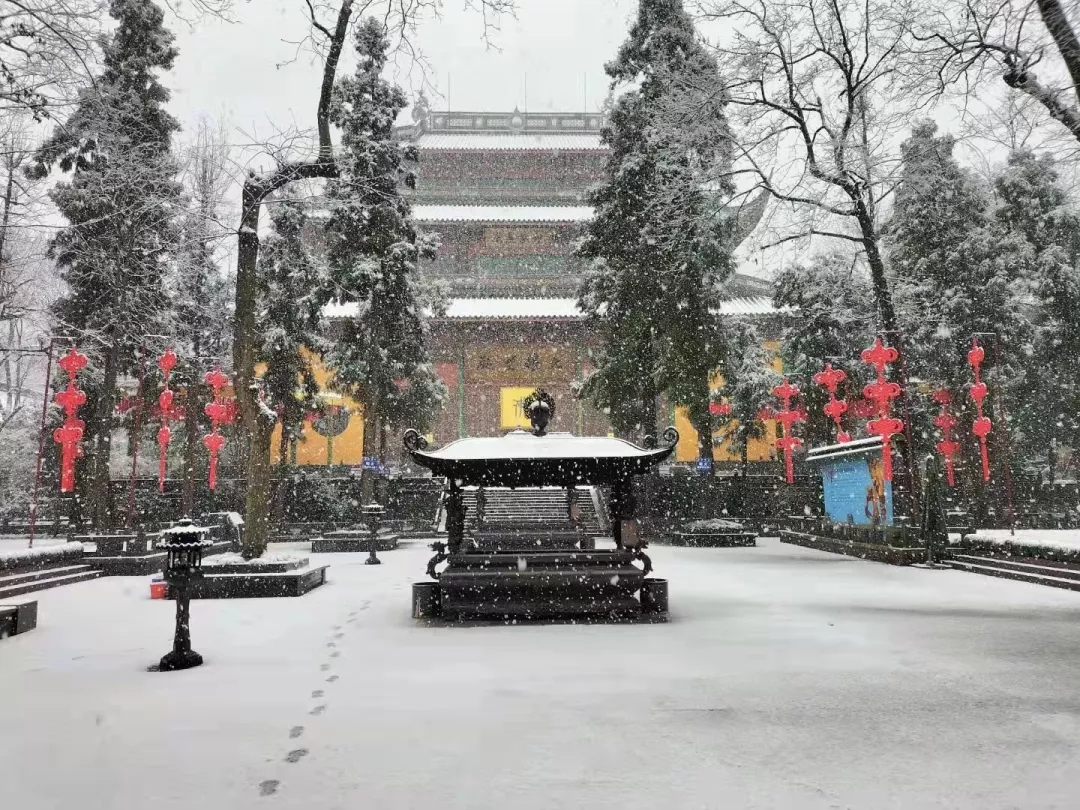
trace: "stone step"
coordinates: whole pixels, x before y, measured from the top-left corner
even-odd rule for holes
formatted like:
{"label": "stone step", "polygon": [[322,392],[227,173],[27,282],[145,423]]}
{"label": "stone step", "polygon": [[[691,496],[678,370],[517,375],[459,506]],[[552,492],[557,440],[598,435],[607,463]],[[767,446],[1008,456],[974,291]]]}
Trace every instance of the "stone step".
{"label": "stone step", "polygon": [[91,567],[83,563],[74,565],[43,568],[0,576],[0,588],[11,586],[64,575],[76,573],[87,570]]}
{"label": "stone step", "polygon": [[74,566],[68,568],[75,568],[80,570],[61,574],[57,572],[69,569],[48,569],[42,572],[33,572],[49,574],[49,576],[31,579],[9,584],[0,584],[0,599],[11,597],[59,586],[76,583],[98,578],[102,575],[102,571],[94,569],[89,566]]}
{"label": "stone step", "polygon": [[[1041,585],[1080,591],[1080,579],[1069,578],[1061,576],[1045,574],[1001,565],[993,558],[980,558],[983,562],[978,563],[956,559],[946,561],[949,566],[955,569],[985,575],[1011,579]],[[1056,571],[1058,569],[1044,568],[1044,570]]]}
{"label": "stone step", "polygon": [[958,554],[952,554],[952,559],[973,564],[992,566],[1020,572],[1073,580],[1080,582],[1080,567],[1074,567],[1070,564],[1039,560],[1034,558],[1004,558],[993,556]]}

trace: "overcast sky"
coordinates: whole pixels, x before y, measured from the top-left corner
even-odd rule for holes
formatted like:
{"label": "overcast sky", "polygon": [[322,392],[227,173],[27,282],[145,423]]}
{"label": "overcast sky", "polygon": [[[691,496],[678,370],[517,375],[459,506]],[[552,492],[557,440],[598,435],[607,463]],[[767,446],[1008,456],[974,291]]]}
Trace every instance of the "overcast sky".
{"label": "overcast sky", "polygon": [[[483,43],[481,16],[465,8],[465,0],[445,0],[442,18],[426,20],[414,38],[430,66],[429,82],[442,96],[432,106],[479,110],[527,109],[535,111],[597,109],[608,91],[602,65],[613,56],[626,34],[629,16],[636,8],[635,0],[519,0],[518,18],[504,18],[490,48]],[[188,129],[200,113],[229,120],[242,131],[268,135],[273,128],[313,127],[320,67],[307,53],[290,63],[298,50],[292,42],[307,34],[306,5],[300,0],[260,0],[236,5],[234,24],[213,20],[199,22],[195,28],[173,23],[181,53],[168,80],[173,90],[172,109]],[[407,57],[399,60],[398,81],[411,92],[420,89],[421,71]]]}

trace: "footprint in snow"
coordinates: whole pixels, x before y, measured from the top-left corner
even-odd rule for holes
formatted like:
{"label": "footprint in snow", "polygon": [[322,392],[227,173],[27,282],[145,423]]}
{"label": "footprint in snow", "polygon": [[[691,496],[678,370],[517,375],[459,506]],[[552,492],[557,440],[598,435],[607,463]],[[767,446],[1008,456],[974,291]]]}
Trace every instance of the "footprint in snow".
{"label": "footprint in snow", "polygon": [[313,708],[309,713],[314,716],[319,716],[325,711],[326,707],[325,705],[320,705]]}
{"label": "footprint in snow", "polygon": [[314,690],[311,695],[312,698],[321,698],[324,694],[324,690],[318,689],[320,690]]}
{"label": "footprint in snow", "polygon": [[280,784],[279,780],[265,780],[259,784],[259,792],[260,796],[267,796],[272,795],[277,792],[277,790]]}
{"label": "footprint in snow", "polygon": [[331,675],[326,679],[328,683],[332,683],[338,680],[340,676],[336,675]]}
{"label": "footprint in snow", "polygon": [[303,726],[295,726],[290,730],[289,737],[292,739],[298,738],[302,735],[305,730]]}
{"label": "footprint in snow", "polygon": [[285,760],[290,763],[296,763],[310,752],[305,748],[300,748],[289,752],[286,757]]}

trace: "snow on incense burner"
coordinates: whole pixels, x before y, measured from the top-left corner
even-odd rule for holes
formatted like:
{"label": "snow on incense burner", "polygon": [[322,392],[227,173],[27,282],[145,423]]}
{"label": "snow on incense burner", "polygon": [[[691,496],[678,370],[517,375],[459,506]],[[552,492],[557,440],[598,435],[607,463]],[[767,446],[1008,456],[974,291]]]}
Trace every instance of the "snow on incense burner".
{"label": "snow on incense burner", "polygon": [[891,482],[893,477],[891,445],[891,437],[903,431],[903,421],[891,416],[891,400],[901,395],[899,384],[885,381],[885,367],[899,360],[899,352],[894,348],[884,346],[880,337],[876,337],[874,345],[860,354],[864,363],[875,366],[877,381],[864,387],[864,397],[876,404],[878,418],[871,420],[867,423],[867,430],[870,434],[881,436],[883,445],[883,468],[884,480]]}
{"label": "snow on incense burner", "polygon": [[76,376],[88,363],[88,358],[72,347],[59,362],[60,367],[69,376],[67,388],[55,395],[55,400],[64,410],[66,417],[64,423],[53,432],[54,441],[61,445],[61,492],[65,493],[75,491],[75,460],[79,453],[79,445],[84,433],[85,423],[76,417],[77,410],[86,402],[86,393],[75,387]]}
{"label": "snow on incense burner", "polygon": [[983,474],[983,480],[988,483],[990,479],[990,470],[988,456],[987,437],[992,429],[992,421],[983,414],[983,402],[988,392],[987,386],[981,379],[981,365],[985,358],[985,351],[979,344],[977,339],[973,338],[973,347],[967,354],[968,363],[973,369],[975,382],[970,389],[970,397],[975,403],[978,415],[974,422],[972,429],[973,434],[979,439]]}

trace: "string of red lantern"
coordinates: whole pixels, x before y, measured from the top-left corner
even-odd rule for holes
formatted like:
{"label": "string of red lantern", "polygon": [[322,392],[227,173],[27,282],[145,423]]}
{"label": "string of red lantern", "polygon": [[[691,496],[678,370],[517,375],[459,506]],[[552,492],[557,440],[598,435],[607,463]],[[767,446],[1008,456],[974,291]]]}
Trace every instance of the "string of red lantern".
{"label": "string of red lantern", "polygon": [[798,388],[790,384],[785,377],[783,384],[774,388],[773,393],[783,402],[783,408],[774,414],[775,418],[784,426],[784,435],[776,439],[776,447],[783,449],[785,460],[786,479],[788,483],[794,483],[792,451],[802,444],[802,439],[794,436],[792,432],[793,424],[805,420],[805,414],[800,410],[793,410],[790,406],[791,400],[800,393]]}
{"label": "string of red lantern", "polygon": [[939,404],[941,408],[940,413],[934,418],[933,422],[942,432],[942,440],[936,444],[936,449],[944,456],[947,480],[949,487],[955,486],[953,456],[960,451],[960,445],[952,438],[952,431],[958,423],[958,419],[947,411],[952,401],[952,394],[946,389],[940,389],[933,394],[933,401]]}
{"label": "string of red lantern", "polygon": [[983,414],[983,402],[988,392],[987,386],[981,379],[981,365],[985,357],[985,351],[979,344],[975,337],[972,341],[973,348],[968,352],[968,362],[973,368],[975,381],[970,390],[970,396],[975,403],[978,415],[974,421],[972,432],[980,440],[980,446],[983,478],[986,483],[990,480],[990,470],[988,456],[987,437],[992,429],[991,420]]}
{"label": "string of red lantern", "polygon": [[158,361],[158,365],[163,374],[164,382],[164,390],[159,394],[158,402],[162,418],[162,427],[158,430],[157,439],[160,450],[159,477],[159,490],[164,493],[167,462],[167,451],[171,438],[171,430],[169,423],[173,405],[174,393],[170,388],[170,374],[177,362],[177,357],[170,346]]}
{"label": "string of red lantern", "polygon": [[85,423],[76,417],[77,410],[86,402],[86,393],[75,387],[76,376],[88,363],[88,358],[72,347],[64,357],[60,359],[59,366],[69,376],[66,388],[54,396],[55,400],[64,410],[66,417],[64,423],[53,432],[54,441],[61,445],[61,492],[73,492],[75,487],[75,458],[81,454],[79,447],[85,428]]}
{"label": "string of red lantern", "polygon": [[221,372],[220,367],[216,367],[213,371],[206,374],[204,378],[205,383],[210,386],[213,391],[213,400],[205,405],[204,410],[206,414],[211,420],[212,427],[211,432],[203,437],[203,442],[210,454],[209,483],[210,490],[216,490],[218,454],[225,444],[225,438],[218,433],[218,426],[227,421],[230,414],[229,402],[222,396],[221,392],[229,383],[229,378]]}
{"label": "string of red lantern", "polygon": [[830,363],[826,363],[825,369],[813,376],[813,382],[825,387],[829,394],[830,400],[823,407],[823,412],[834,421],[837,429],[837,442],[844,443],[851,441],[851,436],[842,429],[841,417],[848,411],[848,402],[836,397],[836,391],[839,384],[847,379],[846,371],[839,369],[833,369]]}
{"label": "string of red lantern", "polygon": [[885,381],[885,367],[897,361],[900,355],[895,348],[884,346],[880,337],[876,337],[874,345],[861,353],[861,359],[866,363],[875,367],[877,378],[875,382],[864,387],[864,397],[876,404],[878,418],[867,422],[867,429],[870,434],[881,436],[883,445],[883,476],[885,481],[892,481],[893,476],[891,442],[891,438],[903,430],[903,421],[890,416],[891,400],[901,395],[899,384]]}

